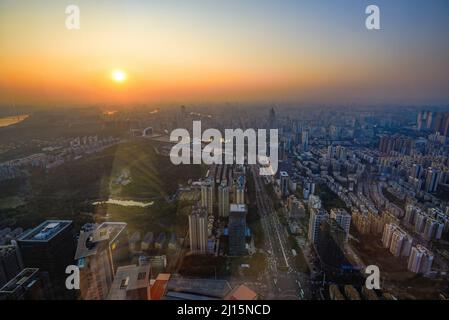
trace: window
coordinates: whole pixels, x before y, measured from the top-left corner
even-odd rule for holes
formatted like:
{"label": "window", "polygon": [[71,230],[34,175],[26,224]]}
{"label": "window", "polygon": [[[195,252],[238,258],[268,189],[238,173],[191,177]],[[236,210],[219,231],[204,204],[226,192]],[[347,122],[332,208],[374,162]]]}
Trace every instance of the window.
{"label": "window", "polygon": [[127,279],[122,279],[120,287],[120,289],[126,289],[128,285],[129,279],[129,277],[125,278]]}
{"label": "window", "polygon": [[146,275],[146,272],[140,272],[138,275],[138,280],[140,280],[145,279]]}

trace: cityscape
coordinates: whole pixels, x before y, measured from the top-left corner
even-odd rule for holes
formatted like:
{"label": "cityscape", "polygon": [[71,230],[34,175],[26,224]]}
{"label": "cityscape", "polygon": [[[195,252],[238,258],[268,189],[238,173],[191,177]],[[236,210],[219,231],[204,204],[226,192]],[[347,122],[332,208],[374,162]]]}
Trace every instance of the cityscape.
{"label": "cityscape", "polygon": [[[97,25],[83,8],[98,8],[80,0],[81,30],[64,30],[65,8],[43,0],[43,12],[28,0],[24,4],[0,0],[1,38],[7,46],[0,63],[10,81],[0,80],[0,300],[226,300],[449,300],[449,48],[445,42],[449,28],[449,8],[444,1],[416,1],[416,10],[441,12],[423,23],[422,33],[413,38],[403,30],[405,21],[397,21],[400,31],[393,31],[392,13],[403,10],[411,16],[416,12],[402,1],[390,5],[378,0],[381,14],[387,10],[386,26],[377,31],[365,29],[365,4],[357,5],[361,29],[351,34],[342,21],[335,30],[326,24],[315,38],[327,42],[292,60],[289,51],[298,47],[274,39],[282,34],[288,43],[293,36],[282,28],[293,27],[281,17],[292,18],[297,4],[285,1],[274,14],[273,30],[267,31],[268,40],[260,55],[242,47],[249,36],[257,39],[250,46],[262,50],[252,27],[276,6],[269,1],[252,13],[253,3],[237,5],[236,26],[246,26],[239,40],[231,40],[222,27],[235,29],[219,19],[213,30],[204,30],[211,17],[231,14],[235,8],[216,3],[219,14],[209,6],[182,14],[168,4],[153,8],[162,15],[173,12],[174,25],[183,25],[185,19],[200,15],[202,20],[178,32],[192,37],[167,40],[174,30],[161,31],[166,24],[156,19],[154,49],[161,50],[144,56],[139,18],[147,6],[131,0],[129,6],[113,0],[108,18],[100,15],[108,24],[126,6],[128,16],[135,13],[137,21],[127,21],[123,31]],[[343,46],[335,49],[335,56],[324,51],[335,46],[332,38],[337,32],[354,37],[353,51],[382,53],[388,40],[393,50],[379,58],[370,55],[359,60]],[[28,27],[14,25],[10,20],[27,14],[38,14]],[[61,30],[49,31],[50,18],[60,13]],[[220,38],[235,45],[234,53],[221,52]],[[123,47],[109,54],[109,41],[122,38]],[[305,1],[304,7],[313,13],[322,6]],[[187,162],[175,163],[172,156],[179,151]],[[349,14],[329,4],[339,18]],[[12,32],[20,31],[23,38],[13,39]],[[307,37],[304,45],[318,45]],[[48,31],[52,40],[39,38]],[[185,140],[175,132],[187,132]],[[209,37],[202,43],[196,35]],[[200,123],[202,132],[196,132],[195,125]],[[361,48],[372,40],[375,46]],[[270,48],[270,40],[281,47]],[[349,12],[356,10],[345,1]],[[315,56],[324,61],[316,66]],[[80,57],[70,56],[70,48]],[[364,40],[357,33],[366,32]]]}

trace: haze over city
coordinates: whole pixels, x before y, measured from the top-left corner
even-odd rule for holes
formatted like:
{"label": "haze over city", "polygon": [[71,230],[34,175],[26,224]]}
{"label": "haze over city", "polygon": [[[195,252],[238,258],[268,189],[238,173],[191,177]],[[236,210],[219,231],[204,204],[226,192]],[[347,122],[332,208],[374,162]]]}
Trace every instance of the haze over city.
{"label": "haze over city", "polygon": [[[0,66],[2,73],[0,80],[0,105],[74,106],[105,103],[122,105],[173,102],[224,102],[228,101],[269,102],[392,104],[436,104],[449,102],[449,47],[446,30],[449,26],[449,4],[445,1],[432,1],[431,7],[424,1],[375,1],[381,11],[381,30],[371,31],[365,28],[367,1],[198,1],[76,1],[81,13],[81,30],[68,30],[65,26],[65,1],[21,1],[1,0],[0,5]],[[112,74],[116,69],[126,73],[126,81],[114,81]]]}
{"label": "haze over city", "polygon": [[[184,317],[233,319],[253,315],[268,319],[303,314],[308,300],[320,300],[323,305],[310,304],[315,316],[320,310],[331,310],[333,317],[354,314],[359,318],[370,309],[387,310],[367,303],[377,300],[449,300],[449,2],[445,0],[341,0],[337,1],[295,0],[83,0],[63,1],[0,0],[0,308],[4,314],[4,300],[146,300],[142,314]],[[352,312],[347,303],[325,305],[325,300],[363,300],[368,304],[362,313]],[[138,305],[115,312],[113,303],[100,310],[103,318],[107,310],[128,318]],[[40,312],[36,303],[31,310],[37,314],[65,316],[54,308]],[[70,313],[75,309],[89,315],[84,306],[63,308]],[[12,303],[15,315],[27,307]],[[435,308],[413,303],[427,313]],[[395,304],[405,319],[403,304]]]}

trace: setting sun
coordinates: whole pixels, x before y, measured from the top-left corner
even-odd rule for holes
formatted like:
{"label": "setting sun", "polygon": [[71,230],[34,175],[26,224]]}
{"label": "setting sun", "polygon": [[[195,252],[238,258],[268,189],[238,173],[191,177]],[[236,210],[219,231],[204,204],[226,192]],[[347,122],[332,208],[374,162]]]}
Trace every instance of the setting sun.
{"label": "setting sun", "polygon": [[125,72],[117,69],[112,72],[112,79],[116,82],[122,82],[126,80],[127,76]]}

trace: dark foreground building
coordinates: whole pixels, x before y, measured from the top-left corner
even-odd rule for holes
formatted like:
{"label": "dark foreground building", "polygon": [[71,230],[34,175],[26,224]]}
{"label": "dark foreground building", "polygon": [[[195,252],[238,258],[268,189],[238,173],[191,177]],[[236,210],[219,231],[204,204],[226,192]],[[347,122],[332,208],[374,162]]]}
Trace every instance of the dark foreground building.
{"label": "dark foreground building", "polygon": [[75,247],[75,242],[73,228],[73,222],[68,220],[47,220],[40,225],[18,239],[18,243],[25,268],[39,268],[41,272],[47,273],[50,283],[51,297],[54,299],[71,299],[75,297],[74,291],[66,289],[65,283],[67,275],[65,271],[68,265],[74,265]]}
{"label": "dark foreground building", "polygon": [[47,280],[43,274],[39,272],[39,269],[35,268],[27,268],[23,270],[5,285],[4,287],[0,288],[0,300],[42,300],[48,298],[48,291],[46,287]]}
{"label": "dark foreground building", "polygon": [[246,233],[246,218],[247,210],[246,205],[242,204],[231,204],[230,207],[229,222],[228,226],[229,232],[229,256],[239,256],[247,254],[246,245],[246,241],[245,237]]}

